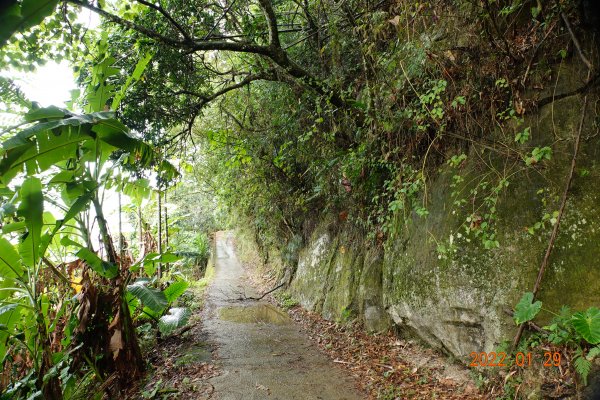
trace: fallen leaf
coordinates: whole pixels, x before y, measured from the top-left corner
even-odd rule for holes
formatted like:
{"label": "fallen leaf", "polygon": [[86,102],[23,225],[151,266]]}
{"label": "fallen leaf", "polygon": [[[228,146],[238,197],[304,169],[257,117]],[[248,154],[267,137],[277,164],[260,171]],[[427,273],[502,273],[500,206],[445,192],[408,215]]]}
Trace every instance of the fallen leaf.
{"label": "fallen leaf", "polygon": [[113,319],[108,328],[110,330],[114,328],[119,324],[120,318],[120,310]]}
{"label": "fallen leaf", "polygon": [[117,358],[120,350],[124,349],[124,345],[122,337],[122,332],[120,329],[116,329],[111,338],[109,346],[109,350],[113,353],[113,359]]}
{"label": "fallen leaf", "polygon": [[401,16],[397,15],[395,17],[387,21],[390,22],[392,25],[397,26],[398,26],[400,21],[400,17]]}

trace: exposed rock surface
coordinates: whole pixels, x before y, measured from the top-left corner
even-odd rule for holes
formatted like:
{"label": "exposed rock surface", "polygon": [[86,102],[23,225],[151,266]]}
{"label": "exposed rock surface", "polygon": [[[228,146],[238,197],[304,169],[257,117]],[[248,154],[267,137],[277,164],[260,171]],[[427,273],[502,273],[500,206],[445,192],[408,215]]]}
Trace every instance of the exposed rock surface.
{"label": "exposed rock surface", "polygon": [[[434,347],[465,361],[471,351],[492,351],[504,340],[511,339],[516,329],[509,313],[524,292],[531,290],[547,245],[550,232],[548,226],[532,235],[526,229],[541,220],[543,214],[557,210],[570,165],[573,140],[554,140],[571,138],[577,133],[582,103],[578,96],[571,96],[545,106],[527,118],[534,143],[540,146],[553,145],[554,155],[544,168],[533,169],[510,180],[510,185],[499,198],[497,206],[497,237],[501,247],[486,251],[478,241],[465,237],[460,226],[464,221],[466,210],[454,207],[451,186],[453,171],[447,166],[442,167],[428,185],[428,215],[425,219],[416,215],[397,219],[398,234],[387,240],[379,251],[347,223],[340,223],[337,219],[321,220],[299,253],[297,268],[291,284],[291,292],[306,308],[320,312],[327,318],[341,320],[353,315],[361,317],[369,331],[382,331],[392,322],[405,332],[420,338]],[[600,145],[593,109],[589,108],[583,131],[584,138],[578,159],[579,172],[573,182],[558,238],[539,294],[545,309],[557,312],[563,304],[579,310],[600,304],[600,247],[600,220],[598,216],[600,205]],[[556,88],[557,93],[573,91],[585,80],[584,71],[565,64]],[[478,173],[477,155],[469,153],[469,160],[460,171],[467,181]],[[450,240],[456,249],[441,256],[436,249],[439,242]],[[492,155],[487,161],[501,166],[503,159]],[[548,321],[551,315],[542,313],[539,318]],[[598,99],[596,92],[589,98]]]}

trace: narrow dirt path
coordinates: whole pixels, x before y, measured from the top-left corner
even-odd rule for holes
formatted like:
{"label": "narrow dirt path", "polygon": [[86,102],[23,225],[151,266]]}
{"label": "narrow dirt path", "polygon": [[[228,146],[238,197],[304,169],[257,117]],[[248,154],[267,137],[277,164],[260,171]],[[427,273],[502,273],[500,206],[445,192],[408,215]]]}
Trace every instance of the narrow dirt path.
{"label": "narrow dirt path", "polygon": [[356,400],[366,398],[356,390],[354,381],[322,354],[287,314],[266,302],[238,299],[257,296],[249,284],[245,273],[234,252],[232,236],[226,232],[219,232],[216,237],[215,275],[207,291],[203,325],[210,342],[216,347],[219,356],[217,361],[222,374],[209,380],[215,389],[213,397],[222,400],[252,399],[307,400],[319,399],[336,400]]}

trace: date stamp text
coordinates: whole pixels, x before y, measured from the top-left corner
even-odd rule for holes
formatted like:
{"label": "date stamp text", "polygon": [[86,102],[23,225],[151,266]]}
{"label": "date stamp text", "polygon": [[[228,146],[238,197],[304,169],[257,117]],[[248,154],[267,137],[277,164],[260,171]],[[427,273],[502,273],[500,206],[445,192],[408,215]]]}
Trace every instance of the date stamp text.
{"label": "date stamp text", "polygon": [[561,353],[548,351],[543,353],[543,355],[540,360],[539,355],[535,355],[530,352],[519,352],[512,356],[508,355],[504,352],[471,352],[470,355],[471,362],[469,363],[469,367],[509,367],[514,364],[520,367],[530,367],[538,362],[544,367],[560,367],[562,359]]}

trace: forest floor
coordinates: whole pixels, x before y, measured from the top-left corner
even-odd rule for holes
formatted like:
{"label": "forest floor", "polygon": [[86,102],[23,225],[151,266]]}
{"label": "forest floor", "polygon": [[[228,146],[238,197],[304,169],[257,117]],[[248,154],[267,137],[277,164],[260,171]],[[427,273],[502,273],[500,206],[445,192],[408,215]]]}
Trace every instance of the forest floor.
{"label": "forest floor", "polygon": [[282,400],[307,399],[348,400],[363,399],[484,399],[472,382],[468,372],[432,352],[409,341],[402,340],[392,334],[368,335],[357,325],[330,322],[297,306],[290,308],[287,313],[277,304],[276,298],[270,295],[258,302],[259,293],[268,285],[251,266],[242,266],[235,253],[232,233],[219,232],[216,237],[215,273],[203,296],[204,300],[190,326],[181,335],[170,337],[162,341],[150,351],[150,378],[128,398],[143,399],[177,399],[182,398],[234,400],[241,399],[277,399]]}

